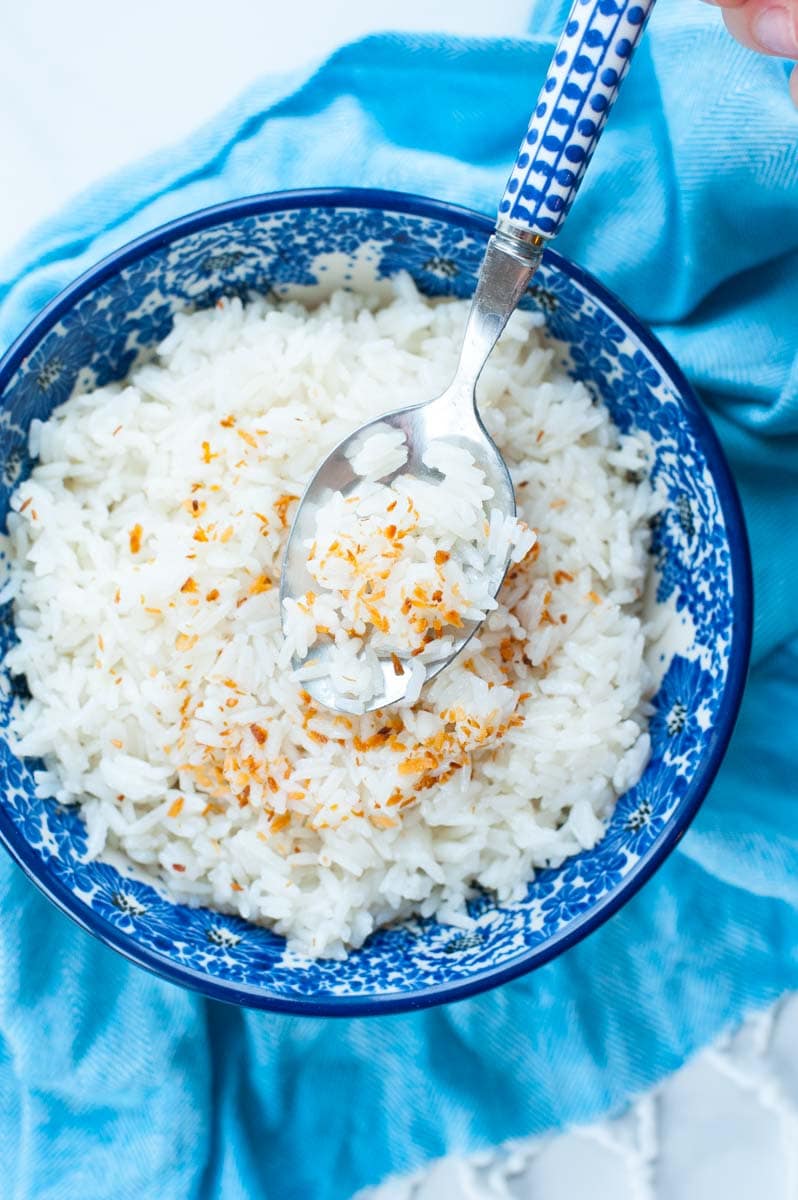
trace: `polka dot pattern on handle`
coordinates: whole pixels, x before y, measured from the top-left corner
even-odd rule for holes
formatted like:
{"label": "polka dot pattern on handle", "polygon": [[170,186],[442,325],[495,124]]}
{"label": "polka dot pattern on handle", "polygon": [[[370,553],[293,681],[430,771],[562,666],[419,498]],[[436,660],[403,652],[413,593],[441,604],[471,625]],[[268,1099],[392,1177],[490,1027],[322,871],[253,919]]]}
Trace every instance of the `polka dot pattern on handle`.
{"label": "polka dot pattern on handle", "polygon": [[499,207],[499,222],[548,239],[557,233],[570,208],[629,65],[631,55],[641,35],[655,0],[576,0],[557,47],[532,118]]}

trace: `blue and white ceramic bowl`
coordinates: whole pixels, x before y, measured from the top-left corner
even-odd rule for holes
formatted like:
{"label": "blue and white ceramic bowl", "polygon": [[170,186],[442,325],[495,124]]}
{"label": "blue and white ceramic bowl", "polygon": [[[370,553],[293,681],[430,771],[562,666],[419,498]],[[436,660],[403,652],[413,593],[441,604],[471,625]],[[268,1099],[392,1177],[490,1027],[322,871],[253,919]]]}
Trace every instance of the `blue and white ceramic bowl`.
{"label": "blue and white ceramic bowl", "polygon": [[[750,565],[741,509],[721,449],[687,382],[657,340],[597,282],[554,253],[548,254],[523,305],[544,310],[551,334],[568,348],[574,371],[607,402],[619,427],[647,430],[656,446],[655,475],[665,483],[669,502],[653,534],[658,603],[670,607],[670,661],[655,699],[652,760],[639,784],[620,799],[606,835],[596,848],[538,876],[523,901],[498,907],[488,895],[473,900],[474,928],[465,933],[426,920],[380,931],[344,962],[307,960],[287,951],[282,938],[242,920],[172,903],[156,890],[106,863],[86,861],[86,837],[79,811],[34,798],[33,763],[16,759],[1,737],[19,681],[5,679],[0,698],[0,836],[13,857],[50,899],[81,925],[134,961],[173,981],[240,1004],[316,1015],[390,1012],[453,1000],[511,979],[560,953],[608,918],[642,885],[687,829],[721,762],[739,706],[749,654],[751,623]],[[363,288],[404,269],[427,294],[470,296],[492,223],[482,216],[441,203],[398,194],[347,190],[294,193],[252,198],[209,209],[170,224],[116,252],[68,288],[35,320],[0,363],[0,507],[5,514],[11,491],[31,467],[26,445],[29,424],[66,400],[76,384],[102,384],[121,377],[168,332],[175,312],[212,304],[222,295],[267,291],[305,296],[341,285]],[[2,650],[13,640],[12,613],[5,609]]]}

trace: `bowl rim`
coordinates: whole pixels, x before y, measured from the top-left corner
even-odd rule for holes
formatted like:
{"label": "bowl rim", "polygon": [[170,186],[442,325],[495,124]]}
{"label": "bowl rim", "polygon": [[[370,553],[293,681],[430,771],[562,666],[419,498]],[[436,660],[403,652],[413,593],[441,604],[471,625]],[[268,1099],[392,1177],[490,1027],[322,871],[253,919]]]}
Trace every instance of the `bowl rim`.
{"label": "bowl rim", "polygon": [[[684,374],[658,339],[616,296],[582,268],[547,247],[545,257],[617,316],[653,356],[674,386],[698,436],[716,488],[726,528],[731,564],[733,626],[727,678],[710,744],[676,812],[646,854],[620,883],[564,930],[499,967],[482,967],[466,980],[428,985],[417,992],[370,995],[280,996],[260,987],[219,979],[178,963],[136,942],[89,907],[80,905],[66,884],[42,874],[41,863],[0,802],[0,842],[35,885],[57,907],[80,926],[127,959],[162,978],[221,1001],[276,1012],[317,1017],[378,1015],[411,1011],[467,998],[511,981],[547,963],[602,925],[635,895],[684,836],[718,772],[737,718],[748,671],[753,627],[753,584],[749,543],[738,491],[716,433]],[[373,209],[440,220],[477,234],[490,235],[495,219],[468,208],[416,194],[368,188],[333,187],[300,189],[258,194],[209,206],[162,224],[111,252],[58,293],[25,328],[0,359],[0,397],[11,377],[40,341],[76,302],[124,267],[186,235],[245,217],[304,208],[350,208]]]}

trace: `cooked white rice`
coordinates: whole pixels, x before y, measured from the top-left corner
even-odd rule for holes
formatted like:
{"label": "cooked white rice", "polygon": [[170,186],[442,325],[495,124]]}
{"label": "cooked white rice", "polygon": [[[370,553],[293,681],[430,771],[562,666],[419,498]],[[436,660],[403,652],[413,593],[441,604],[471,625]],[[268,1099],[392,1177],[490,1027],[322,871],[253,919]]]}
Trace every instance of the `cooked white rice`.
{"label": "cooked white rice", "polygon": [[559,370],[533,315],[516,313],[480,381],[480,408],[513,473],[521,515],[537,539],[525,562],[512,568],[494,611],[466,651],[410,705],[352,718],[316,707],[291,675],[275,586],[296,497],[329,449],[382,405],[385,411],[439,392],[452,375],[466,314],[465,302],[429,302],[402,278],[388,303],[340,292],[311,312],[295,303],[230,301],[177,321],[154,362],[136,369],[129,382],[78,395],[30,432],[31,450],[40,462],[14,495],[8,545],[19,644],[8,655],[9,668],[26,676],[31,695],[14,720],[16,750],[46,760],[38,791],[83,806],[91,854],[119,853],[165,882],[173,895],[269,924],[308,954],[341,956],[383,922],[416,913],[464,924],[464,899],[479,885],[503,900],[521,895],[536,870],[597,842],[617,796],[639,777],[649,753],[641,598],[650,518],[659,505],[645,476],[647,444],[617,432],[604,408]]}
{"label": "cooked white rice", "polygon": [[[369,432],[349,453],[356,479],[345,493],[334,491],[315,508],[313,533],[302,546],[313,588],[283,602],[283,628],[291,655],[300,665],[293,676],[301,681],[328,678],[336,696],[365,704],[384,694],[382,663],[402,681],[405,701],[418,700],[428,664],[446,659],[498,603],[495,596],[508,563],[523,561],[537,539],[525,522],[490,505],[495,495],[469,450],[447,439],[431,442],[422,455],[423,476],[409,465],[405,433],[386,424]],[[385,483],[382,478],[400,471]]]}

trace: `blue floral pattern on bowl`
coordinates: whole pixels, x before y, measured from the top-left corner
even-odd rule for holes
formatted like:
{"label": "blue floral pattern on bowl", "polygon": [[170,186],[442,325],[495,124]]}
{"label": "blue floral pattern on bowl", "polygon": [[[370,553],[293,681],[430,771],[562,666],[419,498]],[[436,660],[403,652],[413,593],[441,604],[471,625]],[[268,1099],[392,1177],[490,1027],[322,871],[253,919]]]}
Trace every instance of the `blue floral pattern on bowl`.
{"label": "blue floral pattern on bowl", "polygon": [[[680,620],[683,644],[665,672],[654,704],[652,760],[638,785],[620,799],[603,840],[593,849],[539,874],[521,901],[500,906],[482,894],[471,902],[472,929],[460,930],[431,921],[413,921],[379,931],[344,962],[308,960],[289,951],[281,937],[238,918],[172,903],[158,884],[139,878],[121,864],[86,860],[86,833],[78,811],[35,796],[34,763],[18,761],[2,736],[20,681],[6,679],[0,700],[0,835],[12,854],[45,892],[83,925],[142,965],[220,998],[268,1008],[317,1013],[389,1011],[452,999],[503,981],[553,956],[611,914],[655,868],[689,823],[719,765],[739,704],[750,639],[750,570],[741,513],[720,449],[688,386],[661,346],[601,286],[555,254],[548,254],[522,305],[539,309],[573,371],[608,404],[619,427],[646,431],[654,446],[654,472],[669,500],[653,534],[659,602],[670,602]],[[428,295],[470,296],[491,226],[485,218],[432,201],[386,193],[343,191],[254,198],[188,217],[116,253],[55,300],[8,353],[0,367],[0,512],[6,513],[11,492],[30,467],[26,432],[33,417],[43,419],[78,386],[119,379],[168,332],[175,313],[213,304],[221,295],[261,292],[308,297],[340,285],[366,289],[404,269]],[[12,612],[6,607],[0,627],[0,651],[13,640]]]}

